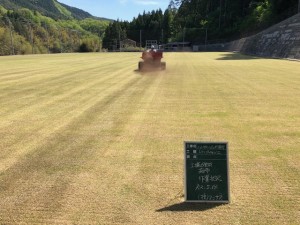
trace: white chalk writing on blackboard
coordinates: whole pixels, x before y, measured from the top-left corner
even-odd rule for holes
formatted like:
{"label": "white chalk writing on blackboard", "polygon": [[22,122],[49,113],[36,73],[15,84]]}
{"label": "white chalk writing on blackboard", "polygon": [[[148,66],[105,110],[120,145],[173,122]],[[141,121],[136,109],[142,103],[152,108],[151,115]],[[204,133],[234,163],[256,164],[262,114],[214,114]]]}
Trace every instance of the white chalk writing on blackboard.
{"label": "white chalk writing on blackboard", "polygon": [[203,194],[199,194],[198,197],[199,200],[208,200],[217,201],[215,200],[219,201],[223,200],[223,195],[221,193],[217,195],[211,195],[204,193]]}
{"label": "white chalk writing on blackboard", "polygon": [[191,168],[209,168],[213,166],[213,163],[211,162],[195,162],[197,163],[193,163],[191,164]]}
{"label": "white chalk writing on blackboard", "polygon": [[222,182],[221,175],[203,175],[198,177],[199,181],[203,183],[216,182]]}
{"label": "white chalk writing on blackboard", "polygon": [[200,190],[217,190],[218,189],[218,185],[205,185],[197,184],[196,189],[195,187],[195,191]]}

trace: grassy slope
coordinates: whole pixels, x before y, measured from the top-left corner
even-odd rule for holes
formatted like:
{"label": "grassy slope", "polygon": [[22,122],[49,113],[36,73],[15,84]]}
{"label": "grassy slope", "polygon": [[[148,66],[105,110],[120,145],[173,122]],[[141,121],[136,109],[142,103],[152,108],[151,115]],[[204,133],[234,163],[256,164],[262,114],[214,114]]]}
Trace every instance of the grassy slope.
{"label": "grassy slope", "polygon": [[61,14],[69,18],[72,18],[72,13],[69,11],[59,3],[55,1],[53,1],[54,4]]}
{"label": "grassy slope", "polygon": [[[299,149],[300,141],[300,66],[299,62],[265,59],[259,59],[226,53],[171,53],[164,55],[168,65],[166,72],[140,74],[135,71],[139,55],[135,53],[87,54],[2,57],[0,63],[0,150],[0,223],[35,223],[120,224],[295,224],[299,221],[300,189],[299,183],[300,159]],[[226,206],[183,204],[183,140],[228,141],[230,154],[231,191],[232,203]]]}

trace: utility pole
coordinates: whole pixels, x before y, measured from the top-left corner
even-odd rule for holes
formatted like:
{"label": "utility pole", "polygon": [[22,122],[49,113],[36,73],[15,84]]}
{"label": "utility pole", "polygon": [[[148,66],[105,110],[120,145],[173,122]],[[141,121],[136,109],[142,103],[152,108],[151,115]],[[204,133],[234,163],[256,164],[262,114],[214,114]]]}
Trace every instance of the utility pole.
{"label": "utility pole", "polygon": [[221,8],[222,4],[221,5],[222,1],[223,0],[220,0],[220,7],[219,20],[219,30],[221,26],[221,12],[222,12]]}
{"label": "utility pole", "polygon": [[[224,16],[223,25],[225,21],[226,24],[226,18],[227,4],[227,0],[225,0],[224,11]],[[299,1],[300,1],[300,0],[299,0]]]}
{"label": "utility pole", "polygon": [[14,49],[14,43],[12,30],[12,26],[11,22],[8,17],[5,18],[7,19],[9,26],[10,30],[10,34],[11,46],[11,55],[14,55],[15,54]]}
{"label": "utility pole", "polygon": [[206,32],[205,39],[205,51],[207,47],[207,41],[208,35],[207,28],[205,28]]}
{"label": "utility pole", "polygon": [[119,50],[121,53],[121,39],[120,28],[119,31]]}
{"label": "utility pole", "polygon": [[63,47],[62,38],[62,34],[61,27],[58,28],[59,33],[60,45],[60,52],[63,53]]}
{"label": "utility pole", "polygon": [[300,13],[300,0],[298,2],[298,13]]}
{"label": "utility pole", "polygon": [[140,48],[142,48],[142,30],[140,28]]}
{"label": "utility pole", "polygon": [[164,30],[162,28],[162,44],[164,41]]}
{"label": "utility pole", "polygon": [[45,28],[47,32],[47,44],[48,54],[50,54],[50,48],[49,35],[49,30],[47,24],[45,24]]}
{"label": "utility pole", "polygon": [[30,30],[30,36],[32,48],[32,54],[34,54],[34,45],[33,36],[33,32],[32,28],[31,23],[28,23]]}

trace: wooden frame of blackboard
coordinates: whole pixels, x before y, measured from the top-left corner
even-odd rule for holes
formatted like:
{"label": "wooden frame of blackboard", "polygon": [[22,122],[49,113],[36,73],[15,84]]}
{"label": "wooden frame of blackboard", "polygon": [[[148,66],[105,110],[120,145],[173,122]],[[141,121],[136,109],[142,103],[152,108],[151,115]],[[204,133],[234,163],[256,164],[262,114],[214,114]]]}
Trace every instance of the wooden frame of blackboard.
{"label": "wooden frame of blackboard", "polygon": [[[185,202],[189,202],[208,203],[230,203],[230,182],[229,163],[229,155],[228,146],[229,146],[228,142],[225,141],[221,142],[217,142],[191,141],[184,141],[183,145],[184,145],[184,186],[184,198]],[[204,144],[225,144],[226,146],[226,153],[227,179],[227,180],[228,200],[220,201],[201,200],[187,200],[187,179],[186,175],[187,173],[186,169],[187,165],[186,166],[187,161],[186,150],[186,145],[187,143]]]}

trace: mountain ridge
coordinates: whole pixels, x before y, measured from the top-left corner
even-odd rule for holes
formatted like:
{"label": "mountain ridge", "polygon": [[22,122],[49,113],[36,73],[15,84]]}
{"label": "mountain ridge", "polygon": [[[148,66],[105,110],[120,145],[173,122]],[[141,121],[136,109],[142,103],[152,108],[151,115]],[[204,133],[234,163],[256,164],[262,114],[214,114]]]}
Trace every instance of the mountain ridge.
{"label": "mountain ridge", "polygon": [[56,0],[0,0],[0,5],[9,10],[14,10],[22,8],[26,8],[35,11],[37,11],[43,15],[55,19],[76,19],[80,20],[88,18],[89,18],[112,21],[111,19],[99,17],[96,17],[85,11],[81,9],[63,4]]}

